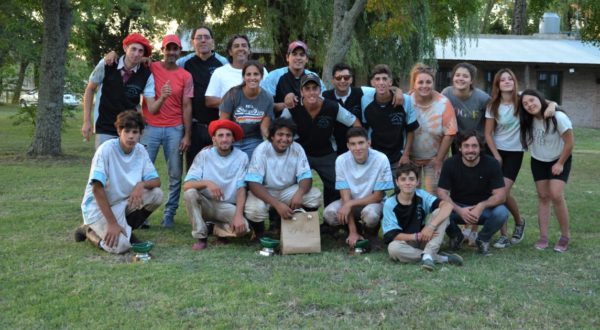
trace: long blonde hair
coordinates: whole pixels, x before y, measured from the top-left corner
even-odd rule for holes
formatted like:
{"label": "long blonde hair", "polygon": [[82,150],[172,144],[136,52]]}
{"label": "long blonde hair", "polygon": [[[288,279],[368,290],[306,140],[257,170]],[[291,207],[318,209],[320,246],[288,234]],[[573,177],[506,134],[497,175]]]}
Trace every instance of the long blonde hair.
{"label": "long blonde hair", "polygon": [[415,86],[415,82],[418,74],[423,73],[427,74],[431,76],[434,83],[435,85],[435,70],[428,66],[420,62],[415,64],[411,70],[410,75],[410,90],[414,90]]}

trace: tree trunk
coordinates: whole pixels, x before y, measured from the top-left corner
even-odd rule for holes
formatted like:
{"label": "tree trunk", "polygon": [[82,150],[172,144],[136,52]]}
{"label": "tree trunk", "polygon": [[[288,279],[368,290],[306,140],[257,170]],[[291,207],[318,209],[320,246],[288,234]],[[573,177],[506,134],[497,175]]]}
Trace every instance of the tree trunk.
{"label": "tree trunk", "polygon": [[22,61],[21,61],[19,70],[18,79],[15,85],[14,92],[11,104],[17,104],[19,103],[20,95],[22,90],[22,86],[23,84],[26,71],[30,61],[24,60]]}
{"label": "tree trunk", "polygon": [[527,4],[526,0],[515,0],[514,2],[513,17],[511,29],[511,34],[516,35],[523,35],[526,33],[527,21],[526,8],[527,10]]}
{"label": "tree trunk", "polygon": [[326,56],[323,67],[322,79],[327,86],[331,86],[331,70],[336,63],[343,61],[349,49],[354,28],[358,18],[365,8],[366,0],[356,0],[350,9],[351,10],[347,10],[348,4],[348,0],[334,0],[333,27],[329,44],[327,49]]}
{"label": "tree trunk", "polygon": [[43,0],[42,5],[44,21],[44,27],[40,75],[39,93],[35,132],[29,151],[30,156],[48,155],[56,156],[61,154],[61,131],[65,66],[66,54],[72,21],[72,10],[69,4],[69,0]]}
{"label": "tree trunk", "polygon": [[482,34],[487,33],[487,31],[490,21],[491,16],[491,12],[496,1],[497,0],[487,0],[486,2],[486,6],[484,10],[483,17],[480,26],[479,33]]}

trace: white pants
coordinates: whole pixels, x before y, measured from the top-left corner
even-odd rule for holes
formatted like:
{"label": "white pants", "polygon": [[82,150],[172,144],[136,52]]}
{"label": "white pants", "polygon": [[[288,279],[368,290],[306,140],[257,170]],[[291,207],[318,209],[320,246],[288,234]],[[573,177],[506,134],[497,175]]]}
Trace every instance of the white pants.
{"label": "white pants", "polygon": [[[362,220],[368,228],[375,228],[379,223],[382,217],[383,203],[373,203],[365,206],[352,208],[352,213],[354,217],[355,222]],[[325,220],[329,225],[333,226],[337,226],[341,225],[337,219],[337,213],[342,206],[342,200],[337,200],[328,205],[323,212],[323,216]]]}
{"label": "white pants", "polygon": [[[197,189],[189,189],[184,192],[184,198],[189,219],[192,225],[192,231],[191,233],[194,238],[201,239],[207,238],[208,234],[205,218],[211,221],[218,222],[214,225],[220,226],[227,231],[231,231],[230,226],[236,213],[236,205],[230,203],[213,200],[200,193]],[[247,220],[244,218],[246,228],[245,232],[249,232],[250,230]]]}
{"label": "white pants", "polygon": [[[245,214],[247,219],[254,222],[263,222],[268,219],[269,205],[257,197],[249,191],[245,207]],[[316,187],[312,187],[303,197],[302,204],[304,207],[316,209],[320,206],[321,193]],[[288,204],[298,189],[298,185],[296,184],[282,190],[274,190],[269,192],[272,196],[283,203]]]}

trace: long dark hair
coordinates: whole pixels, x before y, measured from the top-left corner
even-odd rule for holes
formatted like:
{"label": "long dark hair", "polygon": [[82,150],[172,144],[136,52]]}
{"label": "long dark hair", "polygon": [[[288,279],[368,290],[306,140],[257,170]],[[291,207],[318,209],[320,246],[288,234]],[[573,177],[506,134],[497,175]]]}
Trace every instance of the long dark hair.
{"label": "long dark hair", "polygon": [[261,78],[264,78],[264,69],[263,65],[259,62],[255,60],[248,60],[244,65],[242,69],[242,83],[238,85],[234,86],[227,91],[223,97],[223,99],[227,98],[227,97],[231,98],[231,102],[236,105],[239,101],[239,97],[235,97],[239,95],[238,92],[243,92],[243,87],[245,86],[245,82],[243,79],[244,76],[248,67],[253,66],[257,68],[260,74]]}
{"label": "long dark hair", "polygon": [[513,113],[515,117],[518,116],[519,103],[518,88],[518,84],[517,79],[513,71],[507,68],[503,68],[498,71],[495,75],[493,80],[492,87],[491,98],[488,104],[489,109],[494,118],[498,119],[498,109],[500,104],[502,100],[502,94],[499,87],[502,74],[507,73],[512,77],[514,83],[514,87],[511,96],[511,100],[513,107]]}
{"label": "long dark hair", "polygon": [[[548,103],[543,94],[537,90],[527,89],[520,94],[519,102],[520,132],[520,138],[522,146],[526,149],[533,141],[533,124],[534,116],[527,112],[523,106],[523,97],[528,95],[539,99],[541,106],[541,115],[543,116],[548,106]],[[548,132],[550,128],[551,122],[553,126],[553,132],[557,132],[557,121],[555,115],[550,118],[543,119],[546,132]],[[561,111],[563,110],[557,107],[555,111]]]}

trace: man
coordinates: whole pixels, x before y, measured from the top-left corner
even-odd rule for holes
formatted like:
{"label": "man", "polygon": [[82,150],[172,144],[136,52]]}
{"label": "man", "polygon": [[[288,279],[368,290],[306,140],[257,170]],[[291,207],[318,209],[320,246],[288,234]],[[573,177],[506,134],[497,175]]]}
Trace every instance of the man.
{"label": "man", "polygon": [[136,240],[132,235],[132,229],[138,228],[152,212],[161,205],[163,194],[160,188],[160,179],[144,147],[137,142],[144,127],[142,116],[137,111],[129,110],[119,114],[115,123],[119,138],[110,140],[100,146],[97,150],[92,161],[89,179],[81,207],[84,223],[75,232],[75,241],[82,241],[87,238],[92,244],[110,253],[122,253],[127,251]]}
{"label": "man", "polygon": [[476,225],[484,225],[477,237],[476,243],[481,254],[488,255],[490,241],[492,237],[502,226],[508,218],[508,210],[503,204],[506,198],[503,177],[499,163],[493,157],[480,153],[484,142],[475,130],[464,133],[460,133],[457,139],[459,154],[455,155],[444,162],[439,181],[437,191],[439,198],[449,203],[454,207],[450,219],[450,223],[446,231],[450,239],[450,249],[458,250],[464,238],[458,224]]}
{"label": "man", "polygon": [[374,67],[371,73],[371,84],[375,89],[375,95],[374,100],[365,107],[364,114],[365,123],[369,126],[369,129],[373,148],[385,154],[389,160],[393,174],[399,165],[409,163],[409,157],[414,138],[414,132],[419,126],[416,114],[411,105],[411,98],[407,95],[403,103],[405,106],[400,105],[394,106],[392,102],[394,94],[391,90],[393,80],[392,73],[388,66],[383,64],[379,64]]}
{"label": "man", "polygon": [[216,69],[228,63],[227,59],[214,52],[214,35],[211,29],[205,26],[200,26],[192,31],[191,36],[194,53],[189,54],[177,60],[177,65],[182,67],[192,75],[194,86],[194,96],[192,100],[192,115],[191,144],[186,153],[186,160],[187,168],[189,169],[195,157],[202,148],[212,143],[211,137],[208,133],[208,126],[212,121],[217,120],[219,116],[217,107],[207,107],[205,100],[205,93],[210,80],[211,76]]}
{"label": "man", "polygon": [[[304,42],[296,40],[290,43],[286,55],[287,67],[277,69],[269,73],[261,82],[261,87],[274,96],[274,107],[276,115],[279,116],[280,112],[285,108],[294,108],[298,103],[301,97],[300,88],[301,77],[309,73],[313,73],[305,68],[308,61],[308,47]],[[319,78],[319,83],[322,91],[325,91],[325,86]]]}
{"label": "man", "polygon": [[205,219],[209,219],[227,231],[231,231],[239,236],[249,231],[248,223],[243,214],[246,198],[246,191],[244,179],[248,162],[247,154],[232,146],[233,142],[243,137],[243,129],[237,124],[228,120],[217,120],[210,123],[209,132],[213,140],[213,147],[202,150],[196,157],[186,176],[184,186],[184,197],[189,218],[192,224],[192,236],[198,240],[191,248],[198,251],[207,248],[207,241],[208,231]]}
{"label": "man", "polygon": [[312,174],[304,151],[300,145],[292,140],[296,130],[296,125],[289,118],[280,118],[273,121],[269,130],[269,140],[262,143],[255,149],[246,175],[249,191],[245,207],[245,214],[254,230],[256,237],[261,237],[264,233],[264,221],[269,217],[269,207],[273,207],[282,219],[291,219],[294,209],[303,208],[308,211],[316,210],[320,205],[321,192],[312,185]]}
{"label": "man", "polygon": [[331,142],[334,126],[337,121],[348,127],[353,126],[360,126],[360,122],[356,117],[333,101],[321,98],[321,87],[319,77],[313,73],[308,73],[301,78],[301,101],[295,107],[285,111],[282,116],[292,118],[298,127],[298,143],[302,146],[306,153],[311,168],[317,171],[323,183],[324,189],[324,204],[328,205],[338,199],[339,195],[335,188],[335,164],[336,154]]}
{"label": "man", "polygon": [[[413,164],[402,164],[397,170],[395,182],[399,192],[385,201],[383,209],[383,224],[384,240],[388,247],[388,252],[391,259],[404,263],[413,262],[421,260],[423,270],[431,271],[435,270],[435,263],[447,263],[462,266],[463,258],[456,254],[438,253],[443,240],[445,231],[449,222],[448,218],[452,210],[452,205],[432,195],[421,189],[416,189],[419,185],[418,168]],[[429,214],[429,221],[426,220]]]}
{"label": "man", "polygon": [[143,113],[147,126],[140,142],[146,147],[153,164],[155,162],[160,146],[162,145],[169,176],[169,197],[165,208],[162,226],[170,229],[174,224],[173,220],[179,203],[182,169],[182,153],[186,151],[190,144],[192,115],[191,100],[194,95],[192,78],[189,72],[177,66],[176,61],[179,57],[181,52],[181,41],[176,35],[168,35],[163,38],[161,49],[164,55],[164,60],[160,62],[154,62],[149,65],[155,81],[158,109],[152,111],[145,100],[142,104]]}
{"label": "man", "polygon": [[323,213],[325,221],[331,226],[347,225],[349,234],[346,241],[352,249],[357,241],[364,238],[356,228],[359,221],[364,222],[364,234],[375,245],[378,238],[383,205],[382,201],[385,196],[385,191],[393,188],[393,183],[389,163],[384,154],[370,148],[370,143],[367,132],[363,127],[353,127],[348,130],[347,137],[347,147],[349,151],[337,157],[335,164],[336,181],[335,188],[340,191],[341,199],[333,202],[326,207]]}
{"label": "man", "polygon": [[[246,63],[250,58],[251,52],[249,38],[245,35],[233,35],[228,42],[227,48],[230,64],[226,64],[216,69],[211,78],[205,94],[206,106],[218,108],[224,95],[233,87],[242,84],[243,80],[242,69]],[[266,69],[263,69],[263,76],[268,75]]]}
{"label": "man", "polygon": [[140,94],[144,96],[149,108],[154,109],[158,106],[155,101],[154,79],[149,69],[139,64],[143,57],[151,55],[152,48],[147,39],[136,32],[127,36],[123,41],[124,56],[120,57],[116,66],[112,65],[105,65],[104,59],[100,61],[91,74],[84,95],[83,108],[84,112],[83,116],[82,135],[88,141],[92,133],[92,108],[94,95],[99,86],[101,91],[96,95],[95,106],[95,113],[98,117],[95,122],[95,144],[96,150],[104,141],[117,137],[117,132],[114,126],[117,115],[122,112],[129,109],[133,110],[138,109],[140,101]]}
{"label": "man", "polygon": [[[364,107],[373,101],[376,90],[372,87],[353,87],[353,71],[347,64],[339,63],[334,65],[332,72],[332,81],[334,88],[329,90],[323,91],[322,95],[324,99],[329,99],[337,102],[346,109],[358,118],[364,126],[363,113]],[[336,151],[338,156],[348,151],[346,144],[346,134],[349,128],[337,122],[334,129],[334,136],[337,148]],[[401,89],[392,86],[391,89],[394,94],[392,103],[394,106],[398,105],[402,105],[404,101],[404,97]]]}

